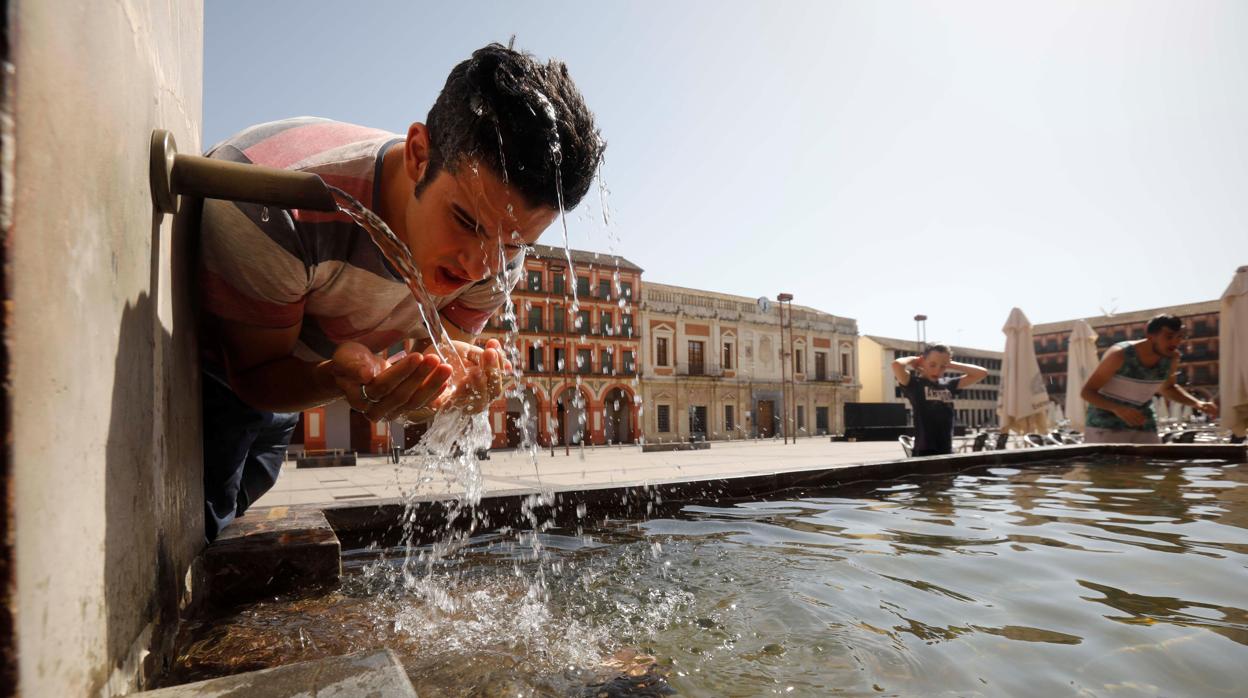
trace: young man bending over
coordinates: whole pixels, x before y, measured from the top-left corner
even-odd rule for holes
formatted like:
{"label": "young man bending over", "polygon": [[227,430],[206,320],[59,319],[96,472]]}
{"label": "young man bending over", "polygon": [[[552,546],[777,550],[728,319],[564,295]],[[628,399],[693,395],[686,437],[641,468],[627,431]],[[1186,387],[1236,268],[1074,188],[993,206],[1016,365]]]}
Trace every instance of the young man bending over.
{"label": "young man bending over", "polygon": [[[952,453],[952,442],[955,419],[954,399],[961,390],[984,379],[989,373],[981,367],[952,361],[950,348],[944,344],[927,345],[920,355],[896,360],[891,365],[898,383],[911,404],[914,416],[915,440],[912,452],[913,456],[943,455]],[[960,375],[946,376],[946,372],[955,372]]]}
{"label": "young man bending over", "polygon": [[1170,400],[1190,406],[1216,419],[1218,412],[1215,404],[1197,399],[1175,383],[1175,374],[1179,359],[1179,348],[1185,337],[1182,321],[1175,316],[1162,314],[1152,318],[1146,327],[1146,337],[1140,340],[1119,342],[1107,350],[1100,363],[1082,388],[1081,396],[1087,401],[1085,443],[1160,443],[1152,402],[1153,396],[1159,393]]}
{"label": "young man bending over", "polygon": [[479,50],[453,69],[424,123],[413,123],[404,135],[316,118],[297,118],[254,126],[213,147],[210,157],[315,173],[378,213],[410,251],[442,318],[469,370],[459,372],[432,354],[414,352],[391,364],[376,354],[411,338],[423,352],[431,345],[416,302],[403,280],[363,231],[344,214],[268,209],[261,206],[214,200],[204,202],[201,247],[206,536],[209,540],[274,484],[299,411],[341,399],[372,420],[427,419],[435,410],[450,407],[482,411],[501,393],[503,358],[497,341],[480,348],[470,344],[520,276],[524,250],[556,219],[560,202],[574,208],[590,187],[603,147],[592,116],[562,63],[537,63],[532,57],[494,44]]}

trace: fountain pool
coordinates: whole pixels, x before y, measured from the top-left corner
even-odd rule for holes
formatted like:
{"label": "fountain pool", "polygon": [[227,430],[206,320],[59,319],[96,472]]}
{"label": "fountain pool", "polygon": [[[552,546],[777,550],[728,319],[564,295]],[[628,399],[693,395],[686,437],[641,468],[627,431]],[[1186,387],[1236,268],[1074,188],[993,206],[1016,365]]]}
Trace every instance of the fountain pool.
{"label": "fountain pool", "polygon": [[418,583],[400,592],[386,580],[401,569],[401,552],[381,544],[344,551],[344,582],[333,592],[265,599],[188,627],[172,681],[184,681],[384,646],[395,650],[421,695],[662,695],[721,696],[867,694],[902,695],[1235,695],[1248,650],[1248,607],[1242,587],[1248,556],[1248,465],[1240,459],[1148,459],[1104,453],[1029,463],[989,464],[891,479],[734,497],[717,488],[713,496],[672,498],[651,506],[649,518],[571,505],[539,532],[493,527],[471,536],[459,551],[422,571]]}

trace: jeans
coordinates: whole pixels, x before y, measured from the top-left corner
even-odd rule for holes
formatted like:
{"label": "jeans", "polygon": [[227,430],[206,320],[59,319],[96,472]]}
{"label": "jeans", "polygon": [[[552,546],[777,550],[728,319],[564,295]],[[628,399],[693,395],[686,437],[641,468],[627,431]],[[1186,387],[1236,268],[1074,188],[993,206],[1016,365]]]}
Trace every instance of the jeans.
{"label": "jeans", "polygon": [[275,484],[288,446],[298,419],[299,413],[271,413],[255,409],[240,400],[229,387],[225,380],[206,369],[203,373],[204,464],[205,536],[209,543],[235,518],[242,515],[251,504]]}

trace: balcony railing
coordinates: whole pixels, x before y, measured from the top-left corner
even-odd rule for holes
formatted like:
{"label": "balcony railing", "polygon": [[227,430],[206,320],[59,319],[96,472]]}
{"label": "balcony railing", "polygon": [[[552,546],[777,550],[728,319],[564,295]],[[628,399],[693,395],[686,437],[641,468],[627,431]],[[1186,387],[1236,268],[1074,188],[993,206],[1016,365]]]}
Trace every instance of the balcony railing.
{"label": "balcony railing", "polygon": [[676,375],[680,376],[699,377],[719,377],[723,375],[723,371],[718,365],[708,362],[679,362],[676,367]]}
{"label": "balcony railing", "polygon": [[[612,327],[610,333],[604,332],[602,326],[592,326],[576,328],[570,323],[555,322],[550,328],[546,330],[546,322],[536,328],[527,324],[518,329],[521,334],[533,334],[541,336],[583,336],[633,342],[640,341],[634,327]],[[514,324],[497,321],[488,326],[492,331],[510,333],[514,328]]]}
{"label": "balcony railing", "polygon": [[[636,294],[618,294],[613,291],[604,297],[595,289],[591,289],[588,293],[578,292],[576,297],[581,301],[617,302],[622,297],[629,306],[637,303]],[[572,297],[570,290],[540,289],[531,289],[524,285],[516,285],[514,292],[531,296],[565,298],[570,301]]]}
{"label": "balcony railing", "polygon": [[832,382],[839,383],[844,381],[844,378],[840,372],[831,372],[819,373],[817,372],[813,374],[807,374],[805,380],[812,382]]}

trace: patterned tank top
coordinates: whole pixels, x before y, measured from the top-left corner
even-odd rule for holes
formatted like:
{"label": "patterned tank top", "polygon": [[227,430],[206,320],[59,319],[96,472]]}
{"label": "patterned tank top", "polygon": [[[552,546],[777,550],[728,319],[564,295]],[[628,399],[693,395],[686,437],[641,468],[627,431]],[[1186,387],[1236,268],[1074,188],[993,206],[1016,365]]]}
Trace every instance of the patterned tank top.
{"label": "patterned tank top", "polygon": [[1172,359],[1164,356],[1155,366],[1147,367],[1141,363],[1134,342],[1124,341],[1114,345],[1123,350],[1124,358],[1123,365],[1099,391],[1100,395],[1111,401],[1137,409],[1145,415],[1146,421],[1142,426],[1132,427],[1110,411],[1091,405],[1087,405],[1086,426],[1115,430],[1155,431],[1157,427],[1152,400],[1169,375]]}

